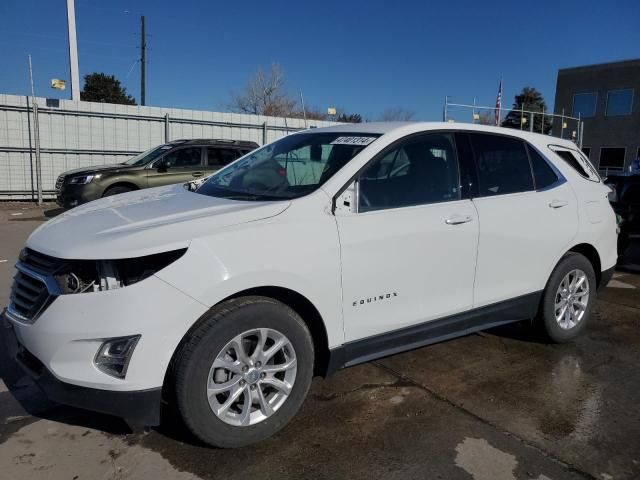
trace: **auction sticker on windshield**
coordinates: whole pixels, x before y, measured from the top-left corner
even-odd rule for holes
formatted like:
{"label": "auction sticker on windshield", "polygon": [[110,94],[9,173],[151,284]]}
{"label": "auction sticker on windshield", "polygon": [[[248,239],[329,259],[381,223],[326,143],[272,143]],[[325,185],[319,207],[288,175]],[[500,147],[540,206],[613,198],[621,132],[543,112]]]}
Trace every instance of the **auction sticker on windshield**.
{"label": "auction sticker on windshield", "polygon": [[359,145],[364,146],[368,145],[376,139],[376,137],[366,136],[342,136],[337,138],[330,143],[333,145]]}

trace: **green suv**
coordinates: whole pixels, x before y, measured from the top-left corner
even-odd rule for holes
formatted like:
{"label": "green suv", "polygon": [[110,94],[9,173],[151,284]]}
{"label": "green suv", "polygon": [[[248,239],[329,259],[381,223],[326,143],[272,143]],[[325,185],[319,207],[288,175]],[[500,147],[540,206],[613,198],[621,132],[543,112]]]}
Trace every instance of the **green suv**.
{"label": "green suv", "polygon": [[258,147],[258,143],[246,141],[216,140],[177,140],[147,150],[121,164],[86,167],[65,172],[57,178],[55,186],[57,203],[62,207],[69,208],[103,197],[140,189],[178,183],[185,183],[211,174],[224,166]]}

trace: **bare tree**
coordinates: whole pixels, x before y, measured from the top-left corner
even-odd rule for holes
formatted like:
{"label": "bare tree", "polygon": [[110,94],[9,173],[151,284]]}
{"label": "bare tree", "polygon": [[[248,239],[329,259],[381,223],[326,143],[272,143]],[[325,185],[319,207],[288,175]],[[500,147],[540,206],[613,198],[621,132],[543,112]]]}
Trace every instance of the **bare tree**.
{"label": "bare tree", "polygon": [[[360,114],[347,112],[343,107],[336,107],[336,114],[332,116],[316,107],[311,108],[307,109],[306,114],[307,119],[316,120],[326,120],[347,123],[360,123],[364,121]],[[298,112],[300,118],[302,118],[302,112]]]}
{"label": "bare tree", "polygon": [[381,116],[381,121],[408,121],[413,119],[416,112],[412,110],[399,107],[392,107],[384,110]]}
{"label": "bare tree", "polygon": [[[315,107],[308,107],[304,113],[308,120],[328,120],[328,115],[319,108]],[[298,111],[293,115],[299,118],[303,118],[303,111]]]}
{"label": "bare tree", "polygon": [[272,116],[293,116],[296,109],[297,101],[288,95],[285,88],[284,74],[281,68],[277,63],[273,63],[269,71],[265,73],[261,68],[257,70],[253,77],[249,80],[242,92],[238,93],[232,92],[229,107],[232,110],[241,113]]}

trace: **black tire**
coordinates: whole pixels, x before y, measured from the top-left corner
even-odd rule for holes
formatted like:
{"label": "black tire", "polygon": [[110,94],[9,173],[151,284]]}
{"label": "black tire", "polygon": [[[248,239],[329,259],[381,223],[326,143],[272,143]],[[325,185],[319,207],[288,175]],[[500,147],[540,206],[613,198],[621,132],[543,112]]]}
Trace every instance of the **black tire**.
{"label": "black tire", "polygon": [[[314,351],[312,337],[302,318],[291,308],[271,298],[252,296],[233,299],[215,307],[203,317],[181,345],[175,361],[175,389],[177,409],[188,429],[202,441],[212,446],[223,448],[234,448],[256,443],[273,435],[286,425],[300,408],[310,387],[314,369]],[[224,422],[213,413],[207,398],[206,387],[211,366],[215,358],[235,336],[256,328],[271,328],[285,335],[293,347],[297,361],[295,379],[290,393],[282,405],[270,416],[256,424],[245,426],[235,426]]]}
{"label": "black tire", "polygon": [[103,197],[107,197],[123,193],[125,193],[133,191],[134,189],[130,187],[119,185],[121,186],[116,186],[108,188],[105,192],[104,191]]}
{"label": "black tire", "polygon": [[[548,338],[554,342],[559,343],[569,342],[583,333],[588,324],[596,297],[596,278],[592,264],[587,258],[578,253],[570,252],[561,259],[552,273],[544,290],[539,315],[539,324]],[[560,284],[567,274],[574,270],[580,270],[585,273],[588,282],[589,294],[584,314],[573,328],[562,328],[556,319],[555,312],[556,297]]]}

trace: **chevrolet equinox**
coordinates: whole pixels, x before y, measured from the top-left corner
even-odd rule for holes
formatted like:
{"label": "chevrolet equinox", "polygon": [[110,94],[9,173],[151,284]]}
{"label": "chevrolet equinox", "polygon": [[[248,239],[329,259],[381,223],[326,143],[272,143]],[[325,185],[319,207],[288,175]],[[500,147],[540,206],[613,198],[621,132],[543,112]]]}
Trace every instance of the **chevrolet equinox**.
{"label": "chevrolet equinox", "polygon": [[162,411],[176,411],[189,429],[204,442],[219,447],[238,447],[265,439],[286,425],[303,403],[313,376],[510,322],[532,320],[553,342],[567,342],[586,330],[598,290],[610,280],[616,259],[617,225],[606,194],[610,193],[588,160],[570,140],[487,126],[437,123],[367,123],[308,130],[286,136],[232,162],[192,192],[176,184],[107,197],[73,209],[45,223],[32,233],[21,253],[5,318],[13,355],[53,401],[120,416],[132,424],[157,425]]}

